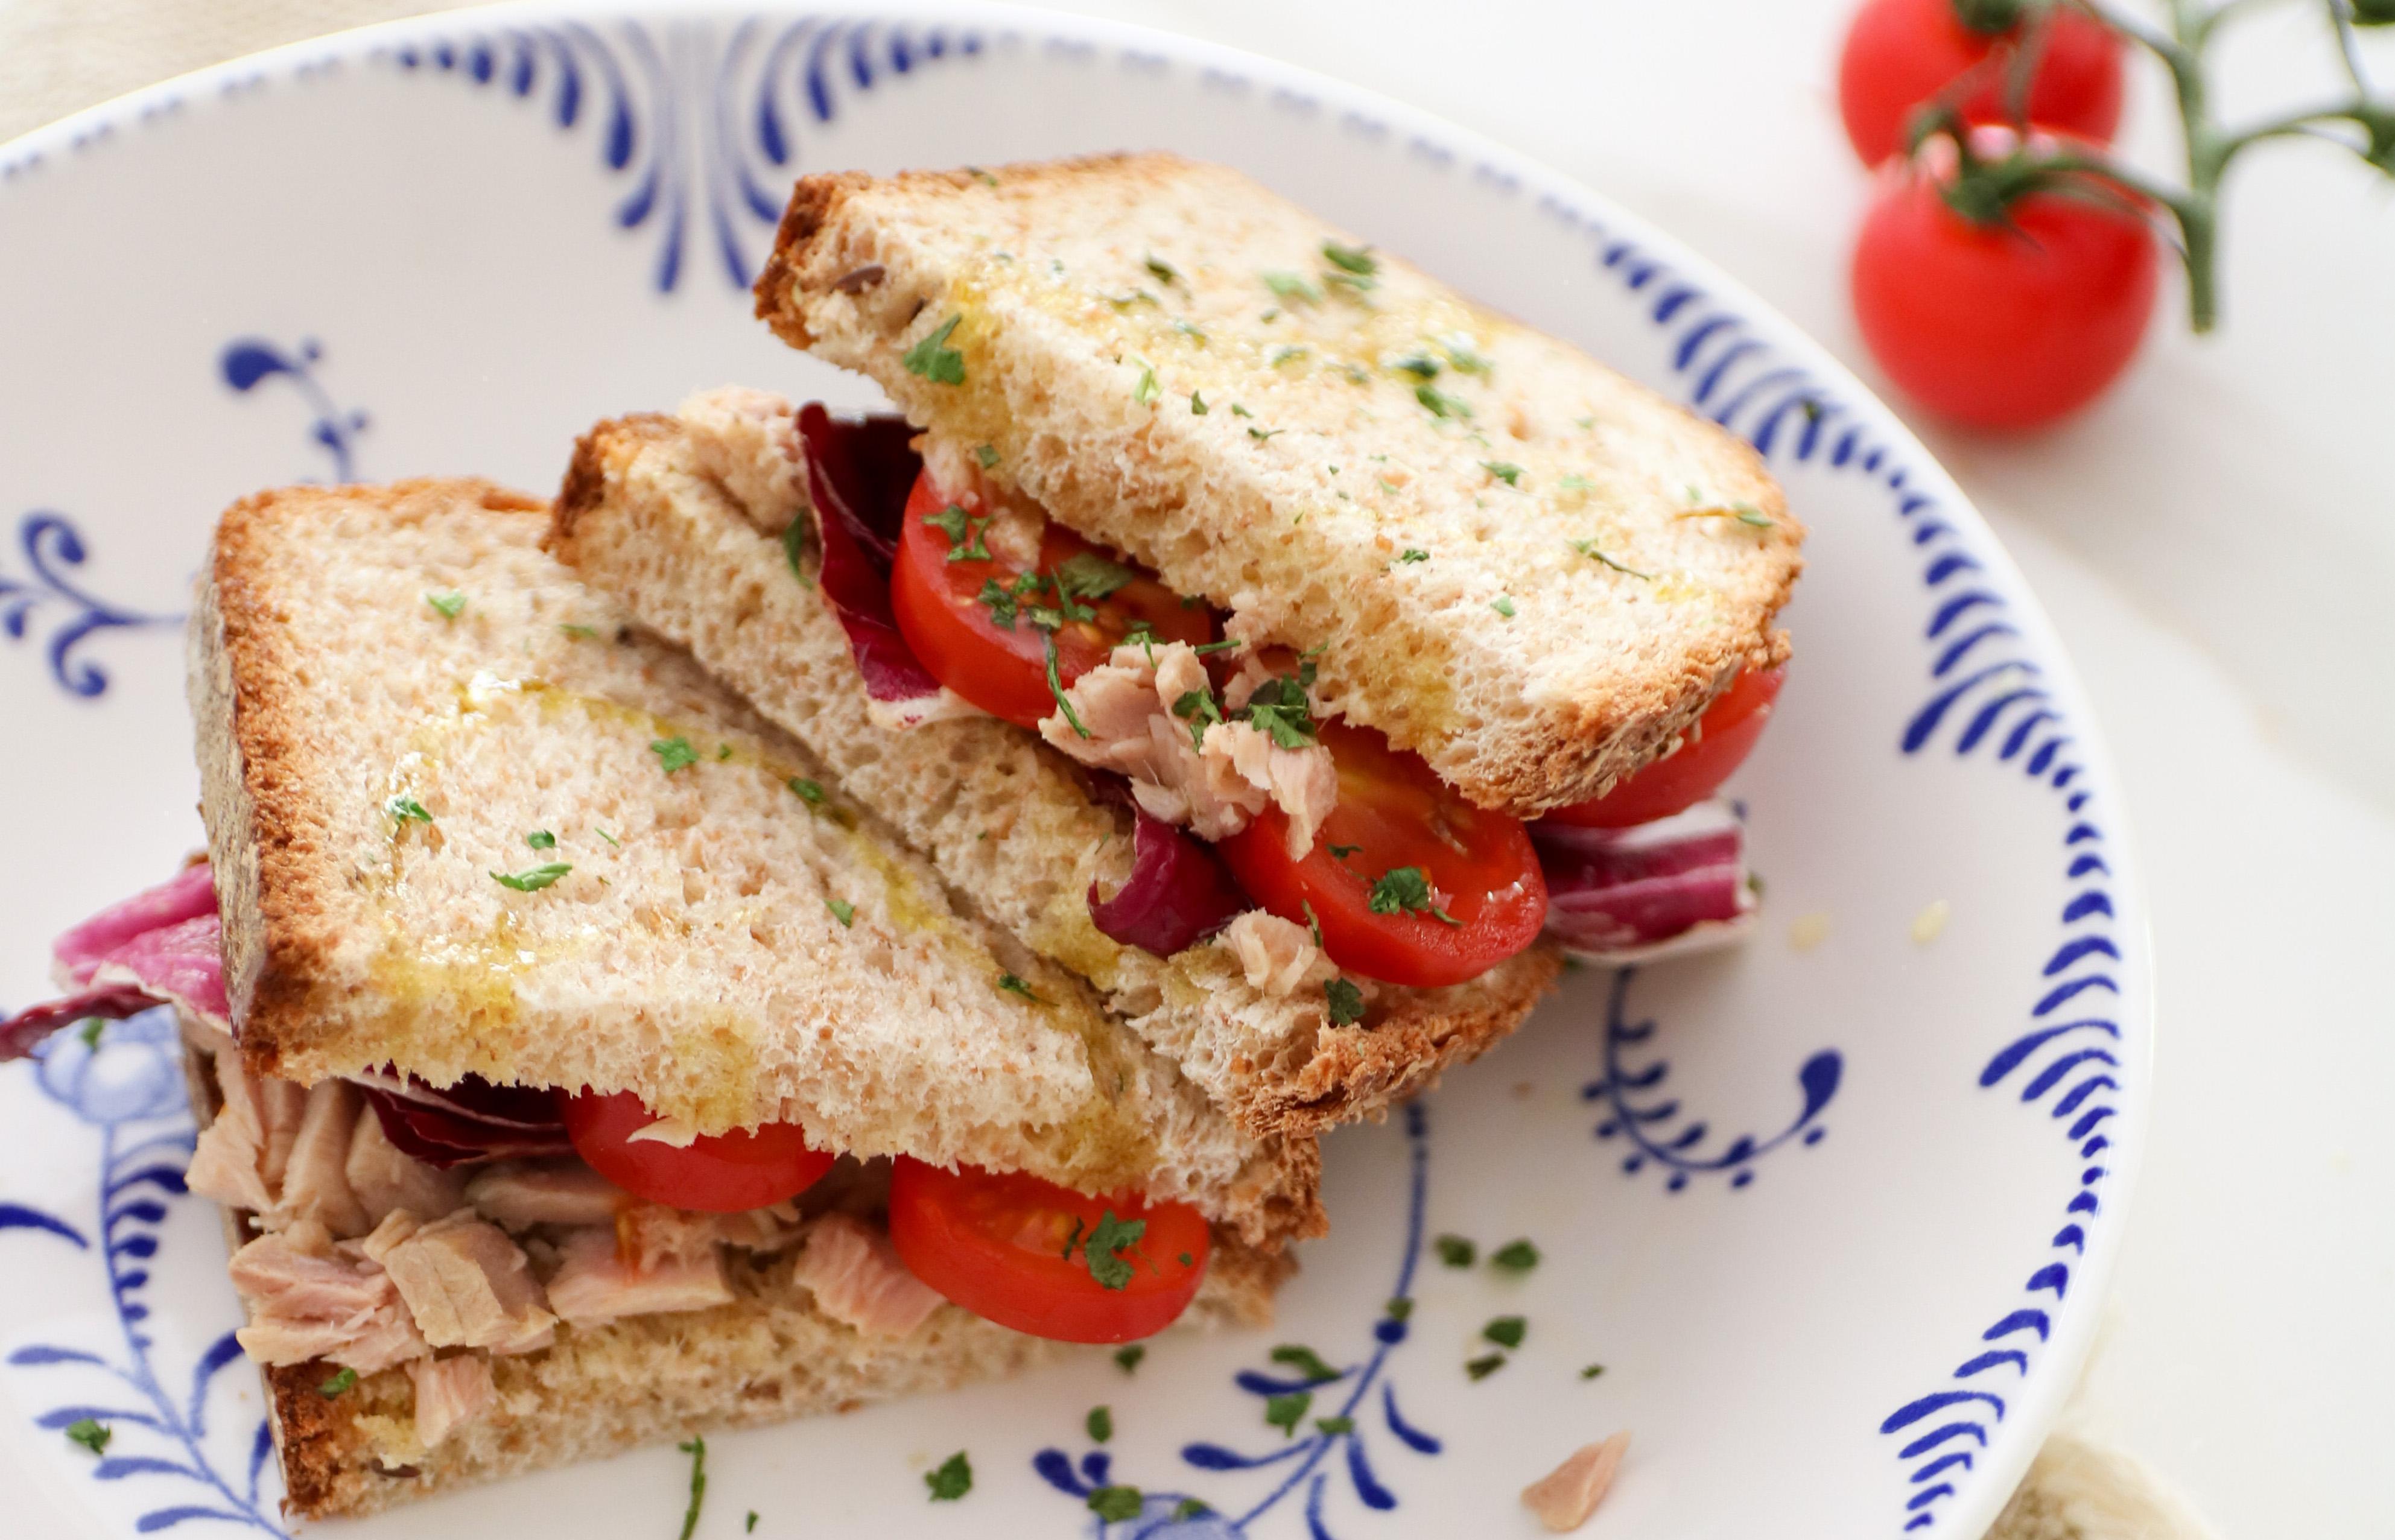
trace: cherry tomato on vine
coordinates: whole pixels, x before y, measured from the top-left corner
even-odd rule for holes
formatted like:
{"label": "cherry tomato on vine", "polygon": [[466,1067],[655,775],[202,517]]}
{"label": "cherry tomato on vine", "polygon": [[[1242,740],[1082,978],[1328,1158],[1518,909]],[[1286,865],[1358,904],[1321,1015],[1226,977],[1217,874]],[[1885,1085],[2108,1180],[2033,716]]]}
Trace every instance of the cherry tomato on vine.
{"label": "cherry tomato on vine", "polygon": [[576,1152],[602,1176],[634,1195],[678,1208],[706,1212],[737,1212],[775,1204],[810,1187],[831,1168],[837,1157],[809,1148],[796,1124],[769,1124],[753,1130],[698,1136],[686,1147],[632,1137],[657,1120],[635,1094],[585,1093],[562,1099],[562,1118]]}
{"label": "cherry tomato on vine", "polygon": [[2098,395],[2129,363],[2150,320],[2158,287],[2158,244],[2142,210],[2098,184],[2050,186],[2012,198],[2001,217],[1982,224],[1965,217],[1943,196],[1949,174],[1931,169],[1926,152],[1917,162],[1887,167],[1860,231],[1849,276],[1857,321],[1871,352],[1899,388],[1924,406],[1962,425],[2018,429],[2059,419]]}
{"label": "cherry tomato on vine", "polygon": [[[2031,27],[2019,21],[2002,31],[1979,32],[1963,20],[1963,8],[2002,12],[1987,0],[1867,0],[1849,27],[1840,61],[1839,99],[1847,137],[1864,164],[1875,166],[1903,149],[1910,113],[1967,72],[1983,66],[1989,78],[1959,105],[1965,123],[2009,123],[2004,98],[2004,60],[1989,61],[1991,51],[2023,45]],[[2094,19],[2066,7],[2058,7],[2044,31],[2028,102],[2030,121],[2091,142],[2109,143],[2120,122],[2124,95],[2124,45],[2119,37]]]}

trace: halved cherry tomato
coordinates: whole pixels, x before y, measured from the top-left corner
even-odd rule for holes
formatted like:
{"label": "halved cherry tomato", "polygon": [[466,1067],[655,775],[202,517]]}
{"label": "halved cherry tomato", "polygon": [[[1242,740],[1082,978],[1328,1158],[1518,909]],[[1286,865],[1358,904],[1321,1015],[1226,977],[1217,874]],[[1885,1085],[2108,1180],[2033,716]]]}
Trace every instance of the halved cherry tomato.
{"label": "halved cherry tomato", "polygon": [[1764,671],[1744,670],[1700,717],[1698,734],[1667,757],[1650,763],[1621,781],[1604,796],[1550,811],[1548,821],[1584,827],[1622,828],[1672,815],[1711,796],[1751,751],[1768,719],[1785,676],[1785,665]]}
{"label": "halved cherry tomato", "polygon": [[[1317,724],[1338,770],[1338,802],[1304,859],[1291,862],[1286,852],[1287,816],[1277,806],[1268,807],[1244,830],[1216,846],[1248,893],[1272,914],[1300,924],[1317,923],[1325,953],[1342,968],[1396,984],[1429,987],[1466,981],[1528,946],[1543,926],[1548,897],[1535,850],[1519,821],[1475,807],[1439,781],[1418,756],[1394,748],[1380,732],[1331,719]],[[1396,907],[1398,885],[1383,881],[1404,867],[1421,872],[1432,892],[1424,908]],[[1383,914],[1371,906],[1376,887],[1383,888]]]}
{"label": "halved cherry tomato", "polygon": [[1133,1194],[1090,1197],[1023,1173],[998,1173],[969,1166],[951,1171],[899,1155],[893,1162],[889,1202],[891,1238],[910,1272],[954,1303],[998,1324],[1052,1340],[1114,1344],[1147,1336],[1168,1325],[1184,1310],[1203,1278],[1211,1242],[1206,1219],[1186,1204],[1147,1202]]}
{"label": "halved cherry tomato", "polygon": [[[892,581],[892,602],[901,632],[926,669],[944,685],[994,716],[1031,729],[1057,709],[1048,673],[1047,639],[1029,612],[1033,607],[1060,608],[1059,594],[1051,586],[1012,594],[1025,570],[993,549],[987,558],[958,559],[964,551],[989,548],[976,541],[977,521],[993,511],[994,494],[980,486],[952,495],[936,487],[926,470],[910,494]],[[1158,640],[1203,644],[1215,637],[1214,616],[1204,605],[1186,605],[1150,573],[1110,555],[1043,516],[1037,573],[1072,575],[1074,558],[1094,559],[1133,574],[1110,593],[1072,595],[1073,602],[1093,612],[1089,619],[1068,620],[1054,631],[1058,683],[1065,686],[1105,661],[1135,622],[1145,620]],[[1000,627],[984,596],[994,582],[1016,611],[1010,626]]]}
{"label": "halved cherry tomato", "polygon": [[563,1121],[577,1153],[604,1178],[634,1195],[679,1208],[708,1212],[737,1212],[776,1204],[810,1187],[831,1168],[837,1156],[809,1148],[795,1124],[767,1124],[755,1130],[700,1136],[683,1149],[655,1140],[631,1140],[630,1136],[657,1120],[634,1093],[625,1092],[610,1094],[585,1093],[563,1099]]}

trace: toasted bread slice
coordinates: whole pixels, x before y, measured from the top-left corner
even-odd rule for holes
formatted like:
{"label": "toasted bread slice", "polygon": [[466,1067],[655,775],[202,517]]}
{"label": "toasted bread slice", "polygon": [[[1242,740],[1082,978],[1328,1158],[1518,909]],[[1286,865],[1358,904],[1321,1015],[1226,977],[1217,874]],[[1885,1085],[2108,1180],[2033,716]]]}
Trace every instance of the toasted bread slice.
{"label": "toasted bread slice", "polygon": [[1526,1018],[1560,967],[1553,950],[1538,945],[1469,983],[1427,991],[1366,983],[1369,1014],[1353,1025],[1333,1026],[1319,991],[1275,996],[1250,985],[1226,946],[1202,943],[1166,959],[1112,941],[1092,924],[1086,897],[1093,880],[1111,889],[1127,872],[1131,815],[1092,798],[1078,770],[1031,734],[989,717],[938,721],[901,731],[875,724],[843,631],[813,583],[817,555],[806,551],[795,573],[778,532],[804,512],[803,493],[782,454],[793,415],[788,403],[756,391],[695,398],[683,417],[641,416],[600,425],[582,440],[560,496],[550,547],[595,586],[616,594],[647,626],[689,648],[700,663],[824,758],[851,796],[890,823],[980,910],[1042,956],[1090,980],[1135,1029],[1257,1138],[1296,1137],[1379,1112],[1502,1038]]}
{"label": "toasted bread slice", "polygon": [[1770,624],[1798,572],[1801,530],[1755,454],[1730,435],[1560,342],[1485,309],[1228,169],[1155,152],[951,173],[812,175],[800,180],[757,291],[759,313],[793,345],[871,376],[931,438],[934,467],[987,445],[1005,479],[1071,527],[1146,562],[1171,586],[1232,611],[1234,635],[1319,651],[1317,700],[1417,752],[1469,798],[1524,816],[1593,796],[1667,749],[1742,666],[1777,662],[1786,644]]}
{"label": "toasted bread slice", "polygon": [[[492,1358],[496,1410],[465,1425],[429,1451],[417,1437],[414,1385],[401,1367],[363,1376],[337,1398],[322,1391],[337,1367],[324,1362],[261,1368],[290,1513],[308,1519],[362,1515],[447,1490],[724,1428],[795,1419],[1008,1376],[1089,1349],[1023,1335],[946,1305],[905,1338],[871,1337],[825,1313],[796,1277],[799,1249],[765,1257],[734,1257],[726,1270],[736,1299],[710,1310],[630,1317],[595,1327],[562,1326],[555,1344],[531,1353]],[[1287,1254],[1267,1255],[1218,1229],[1205,1281],[1180,1325],[1269,1325],[1275,1292],[1295,1267]],[[219,1105],[216,1076],[205,1069],[204,1030],[187,1041],[186,1066],[195,1115],[205,1128]],[[235,1251],[254,1236],[252,1216],[224,1208],[229,1243]]]}
{"label": "toasted bread slice", "polygon": [[202,581],[192,627],[192,690],[233,1016],[252,1070],[303,1083],[391,1064],[440,1084],[470,1073],[501,1083],[636,1092],[652,1110],[706,1132],[793,1120],[819,1148],[1021,1170],[1089,1192],[1132,1187],[1188,1202],[1261,1245],[1321,1228],[1312,1140],[1246,1136],[1079,981],[954,902],[934,871],[865,809],[814,787],[829,780],[811,754],[742,706],[677,651],[633,630],[624,611],[540,551],[545,506],[477,481],[435,481],[262,494],[226,513]]}

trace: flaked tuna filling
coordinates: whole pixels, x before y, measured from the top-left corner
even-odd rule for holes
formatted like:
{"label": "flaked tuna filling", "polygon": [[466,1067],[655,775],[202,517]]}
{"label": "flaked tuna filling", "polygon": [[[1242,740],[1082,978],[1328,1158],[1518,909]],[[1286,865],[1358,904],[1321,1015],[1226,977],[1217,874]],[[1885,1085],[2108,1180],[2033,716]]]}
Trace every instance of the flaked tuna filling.
{"label": "flaked tuna filling", "polygon": [[509,1159],[442,1170],[393,1146],[357,1086],[336,1080],[307,1087],[247,1073],[231,1039],[211,1025],[185,1020],[192,1053],[205,1060],[217,1104],[185,1176],[188,1189],[234,1210],[246,1239],[232,1255],[230,1271],[249,1320],[235,1335],[249,1356],[267,1365],[322,1363],[328,1377],[404,1370],[414,1387],[416,1448],[427,1452],[495,1410],[492,1358],[542,1351],[564,1330],[593,1328],[631,1317],[707,1310],[734,1302],[726,1254],[771,1255],[799,1248],[792,1274],[824,1314],[868,1336],[905,1337],[946,1301],[905,1269],[885,1231],[886,1164],[846,1162],[795,1200],[748,1212],[717,1215],[675,1209],[626,1193],[575,1156]]}

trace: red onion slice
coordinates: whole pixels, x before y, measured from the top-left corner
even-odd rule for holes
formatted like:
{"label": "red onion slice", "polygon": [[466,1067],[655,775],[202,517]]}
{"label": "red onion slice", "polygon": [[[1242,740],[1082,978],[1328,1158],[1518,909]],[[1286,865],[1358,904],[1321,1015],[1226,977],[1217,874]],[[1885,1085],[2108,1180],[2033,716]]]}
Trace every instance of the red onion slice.
{"label": "red onion slice", "polygon": [[1600,963],[1618,964],[1726,942],[1738,936],[1754,904],[1743,861],[1743,826],[1727,801],[1714,799],[1665,819],[1621,830],[1581,828],[1546,822],[1530,826],[1549,890],[1548,932],[1572,953]]}
{"label": "red onion slice", "polygon": [[822,550],[821,588],[847,636],[870,700],[930,710],[942,694],[940,685],[917,658],[897,625],[890,596],[890,578],[907,497],[921,463],[909,445],[912,430],[901,417],[870,416],[858,421],[833,419],[820,403],[808,403],[798,415],[800,443]]}
{"label": "red onion slice", "polygon": [[1086,896],[1092,919],[1101,932],[1118,942],[1167,957],[1221,930],[1241,911],[1254,907],[1211,846],[1135,807],[1131,873],[1112,898],[1102,900],[1094,881]]}

